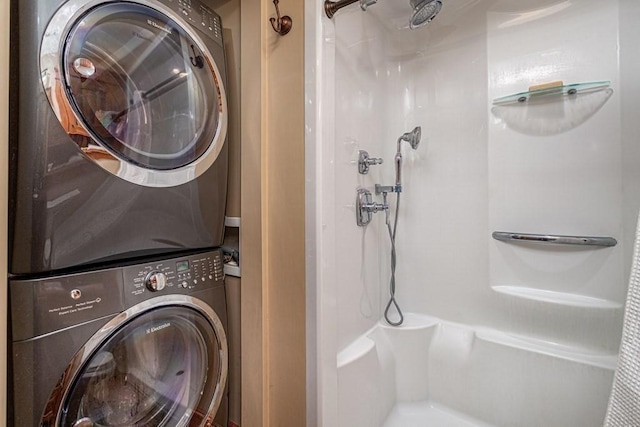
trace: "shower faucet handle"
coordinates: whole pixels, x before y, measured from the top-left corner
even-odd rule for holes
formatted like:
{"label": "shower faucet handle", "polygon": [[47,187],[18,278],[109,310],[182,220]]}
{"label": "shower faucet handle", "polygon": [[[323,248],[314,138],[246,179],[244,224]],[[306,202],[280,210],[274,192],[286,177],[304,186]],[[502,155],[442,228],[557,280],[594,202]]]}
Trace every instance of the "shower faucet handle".
{"label": "shower faucet handle", "polygon": [[386,200],[382,203],[374,202],[372,196],[371,192],[363,188],[357,189],[356,204],[356,221],[358,226],[363,227],[367,225],[371,222],[373,214],[382,211],[388,213],[389,209],[389,206]]}
{"label": "shower faucet handle", "polygon": [[378,158],[370,157],[368,152],[364,150],[359,150],[358,155],[358,170],[360,174],[368,174],[370,166],[374,165],[378,165],[383,163],[383,158]]}

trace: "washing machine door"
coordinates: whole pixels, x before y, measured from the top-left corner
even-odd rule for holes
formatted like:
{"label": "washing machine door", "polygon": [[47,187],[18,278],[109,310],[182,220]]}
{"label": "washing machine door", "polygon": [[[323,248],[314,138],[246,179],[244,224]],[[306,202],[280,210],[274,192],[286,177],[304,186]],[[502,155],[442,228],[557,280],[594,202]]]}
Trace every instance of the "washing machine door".
{"label": "washing machine door", "polygon": [[[147,186],[171,186],[183,184],[202,174],[217,158],[226,137],[227,121],[226,97],[220,71],[208,46],[194,29],[183,18],[160,2],[144,0],[122,2],[87,0],[70,0],[62,6],[49,23],[42,44],[40,65],[46,94],[56,115],[65,130],[86,156],[108,171],[128,181]],[[191,11],[187,19],[201,21],[208,12],[204,6],[199,12]]]}
{"label": "washing machine door", "polygon": [[219,318],[206,304],[194,298],[183,296],[173,296],[168,299],[160,297],[141,304],[117,317],[99,331],[74,358],[51,396],[43,417],[42,425],[62,427],[135,426],[163,426],[170,427],[211,425],[220,404],[227,377],[227,347],[225,334]]}

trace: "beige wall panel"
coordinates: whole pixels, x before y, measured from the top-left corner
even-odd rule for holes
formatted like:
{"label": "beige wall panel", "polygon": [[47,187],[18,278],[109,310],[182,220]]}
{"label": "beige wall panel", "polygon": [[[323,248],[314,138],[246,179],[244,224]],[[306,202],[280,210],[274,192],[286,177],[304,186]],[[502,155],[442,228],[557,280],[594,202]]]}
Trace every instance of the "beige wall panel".
{"label": "beige wall panel", "polygon": [[[266,148],[267,164],[267,230],[268,300],[269,414],[270,426],[304,426],[306,421],[305,308],[305,258],[304,131],[304,19],[303,2],[296,0],[281,0],[279,4],[281,14],[289,15],[293,21],[293,27],[289,34],[282,37],[269,28],[268,35],[268,53],[267,124],[268,128]],[[273,4],[269,16],[274,14]]]}
{"label": "beige wall panel", "polygon": [[241,66],[242,110],[241,128],[242,148],[242,237],[241,241],[242,257],[242,427],[304,426],[306,419],[305,409],[306,397],[305,343],[304,150],[304,100],[303,59],[304,25],[303,2],[296,0],[279,0],[280,11],[293,19],[293,29],[287,36],[279,36],[272,29],[268,19],[276,14],[273,3],[267,0],[243,0],[241,13],[242,39]]}
{"label": "beige wall panel", "polygon": [[242,182],[241,197],[242,234],[241,241],[242,289],[241,312],[242,380],[242,427],[267,427],[266,418],[266,391],[264,347],[267,343],[264,339],[263,304],[266,299],[263,296],[263,227],[262,220],[263,202],[262,191],[263,179],[262,136],[265,126],[263,102],[266,74],[264,67],[265,52],[263,39],[264,25],[262,18],[265,9],[262,0],[242,0],[241,9],[241,103],[242,107],[241,122],[241,178]]}
{"label": "beige wall panel", "polygon": [[0,39],[0,85],[0,147],[0,196],[0,224],[4,224],[0,228],[0,314],[0,363],[0,425],[4,425],[6,419],[7,399],[6,393],[7,387],[7,374],[6,370],[7,362],[7,297],[8,297],[6,280],[7,276],[7,229],[8,219],[7,215],[8,197],[8,122],[9,50],[9,0],[0,0],[0,18],[2,35]]}

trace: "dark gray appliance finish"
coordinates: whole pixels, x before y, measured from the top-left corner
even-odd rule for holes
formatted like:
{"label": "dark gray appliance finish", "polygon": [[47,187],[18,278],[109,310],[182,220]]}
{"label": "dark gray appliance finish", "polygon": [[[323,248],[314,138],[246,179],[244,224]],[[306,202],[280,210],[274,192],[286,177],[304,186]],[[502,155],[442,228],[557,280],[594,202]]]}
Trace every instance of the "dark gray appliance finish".
{"label": "dark gray appliance finish", "polygon": [[[135,82],[141,88],[130,93],[145,97],[144,88],[160,78],[154,74],[161,68],[152,49],[145,51],[149,56],[142,63],[148,69],[128,63],[121,52],[106,55],[104,46],[95,47],[78,22],[70,22],[62,31],[71,34],[66,38],[47,27],[54,15],[80,0],[11,0],[12,41],[11,68],[12,94],[10,138],[10,274],[24,277],[73,268],[101,268],[110,262],[160,254],[175,254],[181,251],[217,247],[222,244],[226,198],[228,158],[227,144],[220,143],[215,161],[205,169],[201,167],[187,183],[169,185],[157,180],[150,185],[136,182],[141,170],[160,177],[184,170],[184,177],[192,173],[186,165],[190,155],[204,157],[194,143],[193,150],[184,150],[174,167],[165,161],[167,153],[161,152],[144,164],[144,151],[125,143],[130,136],[117,135],[117,130],[96,128],[101,125],[76,119],[91,116],[98,92],[85,97],[85,84],[91,80],[91,62],[73,62],[75,49],[88,55],[107,56],[114,62],[112,70],[128,67],[132,70],[122,85],[128,92]],[[189,33],[201,41],[211,55],[205,62],[213,62],[220,74],[222,87],[226,81],[220,17],[197,0],[146,0],[122,2],[85,0],[87,11],[84,15],[107,32],[114,28],[139,25],[138,39],[153,44],[149,35],[168,32],[153,21],[145,29],[145,13],[156,5],[175,12],[172,21],[175,28],[158,55],[179,51],[187,74],[202,72],[202,55],[186,45]],[[135,118],[146,136],[154,129],[142,128],[141,119],[153,121],[156,135],[164,134],[169,145],[176,126],[189,126],[191,118],[185,112],[193,98],[175,106],[177,83],[149,98],[148,115],[138,114]],[[43,73],[42,45],[51,42],[50,36],[59,36],[70,44],[59,47],[61,59]],[[71,111],[54,111],[48,98],[54,88],[70,100]],[[227,105],[219,85],[209,100],[196,99],[219,110]],[[95,36],[100,42],[118,44],[121,40]],[[65,85],[60,75],[65,67],[71,79]],[[100,64],[96,63],[95,77],[102,71]],[[61,113],[68,119],[63,127]],[[127,17],[128,7],[134,19]],[[44,79],[50,83],[45,91]],[[136,50],[147,46],[136,44]],[[110,15],[118,22],[109,22]],[[144,108],[129,108],[139,112]]]}
{"label": "dark gray appliance finish", "polygon": [[[135,378],[145,378],[148,387],[155,389],[153,404],[189,386],[202,389],[191,393],[191,408],[181,404],[171,406],[165,415],[169,417],[172,411],[177,415],[166,425],[184,425],[191,411],[201,417],[210,400],[220,402],[214,425],[227,426],[227,410],[226,363],[222,367],[222,361],[227,359],[226,328],[226,303],[221,252],[217,250],[170,259],[165,259],[130,266],[43,279],[10,281],[11,323],[12,338],[11,365],[13,384],[9,425],[17,427],[40,426],[71,426],[84,416],[99,425],[162,425],[162,420],[145,419],[144,406],[139,402],[138,421],[118,413],[118,407],[105,402],[126,400],[131,391],[119,382],[118,375],[133,384]],[[216,314],[221,324],[209,321],[191,301],[198,301]],[[91,407],[90,400],[100,398],[105,399],[99,410]],[[105,387],[109,388],[109,400],[98,393]],[[115,396],[113,390],[121,390],[125,397]],[[206,383],[193,385],[194,380],[205,379]]]}

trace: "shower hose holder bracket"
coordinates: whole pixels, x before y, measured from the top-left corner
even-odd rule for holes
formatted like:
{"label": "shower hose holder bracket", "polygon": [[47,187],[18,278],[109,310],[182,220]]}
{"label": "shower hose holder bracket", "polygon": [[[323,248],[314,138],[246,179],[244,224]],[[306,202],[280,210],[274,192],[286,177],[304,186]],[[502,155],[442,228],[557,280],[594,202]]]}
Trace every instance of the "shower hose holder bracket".
{"label": "shower hose holder bracket", "polygon": [[401,193],[402,191],[402,184],[397,184],[388,186],[384,186],[376,183],[375,188],[375,194],[380,195],[378,194],[393,193]]}

